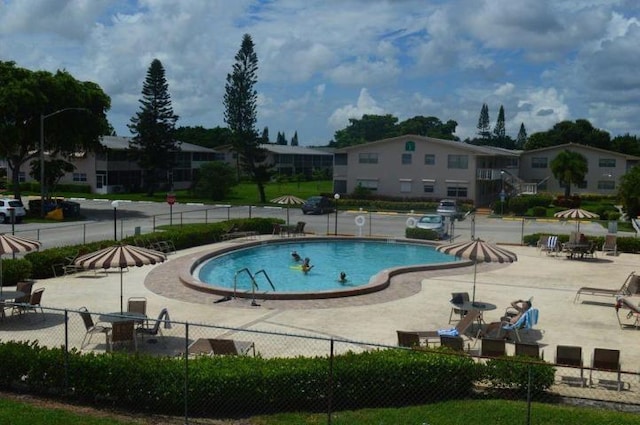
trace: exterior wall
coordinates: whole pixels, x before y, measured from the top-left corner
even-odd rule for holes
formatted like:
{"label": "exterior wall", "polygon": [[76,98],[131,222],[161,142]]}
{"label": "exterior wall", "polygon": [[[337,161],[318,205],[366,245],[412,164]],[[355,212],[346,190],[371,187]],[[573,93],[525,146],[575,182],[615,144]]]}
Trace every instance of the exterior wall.
{"label": "exterior wall", "polygon": [[[346,181],[346,191],[351,194],[359,184],[365,186],[377,184],[376,194],[380,195],[413,198],[428,198],[439,199],[443,198],[476,199],[476,154],[468,149],[455,147],[453,143],[442,144],[426,138],[411,136],[403,136],[386,141],[369,143],[348,148],[347,165],[342,165],[339,160],[334,167],[334,181]],[[449,168],[449,155],[459,155],[467,159],[467,168]],[[456,196],[449,191],[453,187],[466,188],[466,195]],[[433,163],[425,164],[425,155],[432,155]],[[403,155],[410,156],[411,164],[403,163]],[[425,186],[433,186],[433,192],[425,192]],[[374,161],[373,158],[377,158],[377,163],[367,163]]]}
{"label": "exterior wall", "polygon": [[[588,172],[585,177],[586,187],[571,186],[571,194],[590,193],[597,193],[605,195],[616,195],[620,179],[630,168],[638,163],[635,158],[622,154],[575,144],[570,144],[531,151],[526,151],[521,154],[520,167],[520,174],[525,180],[538,182],[548,177],[546,184],[539,187],[539,191],[554,193],[563,193],[564,189],[553,175],[550,164],[561,151],[568,150],[580,153],[588,160]],[[540,168],[545,160],[546,167]]]}

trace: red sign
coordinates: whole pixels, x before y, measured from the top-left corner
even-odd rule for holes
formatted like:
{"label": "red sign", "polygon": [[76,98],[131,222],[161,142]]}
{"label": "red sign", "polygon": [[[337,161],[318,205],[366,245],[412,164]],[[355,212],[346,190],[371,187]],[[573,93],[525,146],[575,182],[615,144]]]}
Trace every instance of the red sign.
{"label": "red sign", "polygon": [[176,199],[176,195],[172,193],[168,193],[170,194],[167,194],[166,201],[169,205],[173,205],[175,203]]}

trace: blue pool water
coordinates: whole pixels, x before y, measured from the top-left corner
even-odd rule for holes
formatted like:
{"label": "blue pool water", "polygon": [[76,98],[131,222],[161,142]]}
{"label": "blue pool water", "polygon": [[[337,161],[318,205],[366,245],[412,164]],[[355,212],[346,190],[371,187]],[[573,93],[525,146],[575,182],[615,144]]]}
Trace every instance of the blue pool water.
{"label": "blue pool water", "polygon": [[[212,285],[233,288],[237,272],[245,267],[255,276],[259,291],[273,291],[263,273],[257,273],[263,269],[271,280],[277,292],[313,292],[337,290],[350,286],[360,286],[368,283],[371,278],[384,269],[421,264],[447,263],[457,261],[455,257],[437,252],[432,246],[396,242],[360,241],[301,241],[261,245],[237,250],[209,259],[195,270],[194,275],[201,281]],[[302,258],[309,257],[313,268],[306,275],[300,270],[300,262],[294,261],[290,253],[295,250]],[[247,273],[242,272],[237,274],[237,290],[251,290],[251,280]],[[344,284],[338,282],[340,271],[346,272],[348,281]]]}

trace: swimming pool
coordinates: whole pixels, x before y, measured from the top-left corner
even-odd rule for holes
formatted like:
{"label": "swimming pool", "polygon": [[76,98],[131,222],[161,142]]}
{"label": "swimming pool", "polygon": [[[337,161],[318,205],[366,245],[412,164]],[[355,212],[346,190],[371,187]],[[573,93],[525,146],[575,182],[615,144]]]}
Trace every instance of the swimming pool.
{"label": "swimming pool", "polygon": [[[245,247],[212,254],[198,262],[192,270],[193,282],[186,282],[184,278],[182,283],[202,289],[211,288],[209,292],[242,296],[252,292],[252,274],[257,286],[255,292],[272,299],[311,298],[328,298],[366,293],[384,289],[392,275],[402,272],[435,268],[458,262],[456,258],[436,251],[432,245],[391,240],[316,238],[291,241],[273,241],[249,244]],[[299,262],[294,261],[291,255],[292,250],[304,257],[310,257],[313,267],[307,275],[301,271]],[[337,281],[341,270],[347,274],[347,283]]]}

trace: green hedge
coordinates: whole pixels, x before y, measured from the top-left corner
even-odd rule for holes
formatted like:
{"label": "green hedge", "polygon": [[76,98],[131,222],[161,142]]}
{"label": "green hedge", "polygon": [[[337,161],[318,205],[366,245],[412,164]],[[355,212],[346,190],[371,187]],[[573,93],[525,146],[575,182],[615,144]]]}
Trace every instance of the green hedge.
{"label": "green hedge", "polygon": [[15,286],[19,282],[30,278],[32,273],[32,265],[27,259],[3,259],[1,263],[2,271],[2,286]]}
{"label": "green hedge", "polygon": [[[261,234],[272,234],[274,223],[284,223],[282,219],[260,218],[251,219],[233,219],[228,221],[208,224],[191,224],[183,226],[164,227],[167,229],[143,235],[124,238],[121,242],[134,245],[142,243],[147,244],[163,240],[171,240],[177,249],[184,249],[213,243],[221,240],[221,235],[235,224],[242,231],[256,231]],[[29,253],[23,257],[32,265],[31,276],[24,276],[20,279],[31,277],[37,279],[43,279],[53,277],[62,273],[62,265],[67,263],[67,258],[85,254],[119,243],[112,240],[104,240],[104,241],[53,248]],[[13,260],[4,260],[8,263]]]}
{"label": "green hedge", "polygon": [[410,239],[431,240],[438,240],[439,238],[438,233],[432,230],[428,229],[423,229],[415,227],[416,228],[411,228],[407,227],[405,231],[405,237]]}

